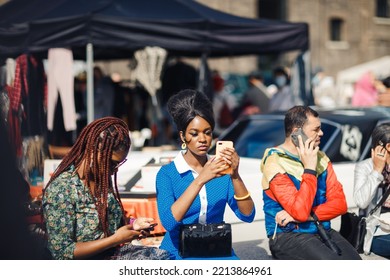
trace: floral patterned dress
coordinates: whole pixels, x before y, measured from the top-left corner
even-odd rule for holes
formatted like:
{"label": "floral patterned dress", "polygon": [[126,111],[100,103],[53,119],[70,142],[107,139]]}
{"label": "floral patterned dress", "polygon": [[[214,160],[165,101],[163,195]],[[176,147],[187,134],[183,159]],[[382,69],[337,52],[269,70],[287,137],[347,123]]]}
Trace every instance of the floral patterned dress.
{"label": "floral patterned dress", "polygon": [[[80,179],[73,165],[68,170],[59,175],[50,185],[46,187],[43,199],[43,210],[44,218],[48,235],[48,247],[54,259],[73,259],[75,246],[76,242],[83,242],[96,240],[105,236],[99,224],[98,213],[92,196],[87,188]],[[109,225],[109,231],[112,235],[122,224],[122,212],[119,204],[114,197],[113,193],[109,193],[108,200],[108,208],[107,212]]]}

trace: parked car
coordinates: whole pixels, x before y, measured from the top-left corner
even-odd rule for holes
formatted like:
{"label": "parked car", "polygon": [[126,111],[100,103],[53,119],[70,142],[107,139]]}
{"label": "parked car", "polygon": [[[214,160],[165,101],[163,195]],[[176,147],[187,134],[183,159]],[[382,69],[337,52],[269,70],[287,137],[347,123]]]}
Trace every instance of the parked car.
{"label": "parked car", "polygon": [[[369,154],[369,150],[365,149],[370,145],[370,137],[373,130],[379,123],[385,122],[390,120],[390,108],[380,107],[372,108],[350,108],[334,110],[318,110],[321,120],[321,125],[324,135],[321,139],[320,147],[330,158],[334,163],[339,162],[355,162],[366,158]],[[279,112],[281,113],[244,116],[235,122],[219,136],[219,140],[232,140],[235,144],[235,148],[241,157],[257,158],[261,158],[266,148],[278,145],[283,142],[285,137],[284,128],[284,112]],[[210,149],[211,154],[215,153],[215,146]]]}

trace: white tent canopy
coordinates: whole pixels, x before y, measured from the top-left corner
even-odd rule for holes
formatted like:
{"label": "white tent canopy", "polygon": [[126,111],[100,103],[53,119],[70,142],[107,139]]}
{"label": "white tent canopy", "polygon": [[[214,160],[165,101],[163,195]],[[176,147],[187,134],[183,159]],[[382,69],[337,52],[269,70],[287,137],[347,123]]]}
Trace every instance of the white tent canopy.
{"label": "white tent canopy", "polygon": [[354,84],[363,74],[370,71],[374,74],[377,79],[383,79],[386,77],[390,76],[390,56],[384,56],[384,57],[354,66],[338,72],[337,77],[338,100],[339,104],[337,105],[348,105],[351,97],[352,97]]}
{"label": "white tent canopy", "polygon": [[354,66],[338,72],[337,77],[337,84],[354,83],[358,79],[365,73],[369,71],[373,72],[378,79],[382,79],[390,75],[390,56],[384,56],[384,57]]}

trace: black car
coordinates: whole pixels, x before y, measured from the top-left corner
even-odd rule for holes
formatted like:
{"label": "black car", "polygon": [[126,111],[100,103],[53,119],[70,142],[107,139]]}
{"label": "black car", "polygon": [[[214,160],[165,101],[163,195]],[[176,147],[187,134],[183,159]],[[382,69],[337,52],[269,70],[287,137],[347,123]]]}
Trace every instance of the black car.
{"label": "black car", "polygon": [[[371,142],[371,133],[376,126],[384,122],[390,122],[390,108],[384,107],[374,107],[372,108],[347,108],[331,110],[326,110],[316,109],[319,113],[321,121],[321,128],[324,134],[321,140],[320,149],[326,153],[333,162],[357,162],[370,156]],[[284,142],[285,137],[284,126],[284,111],[279,113],[250,115],[241,117],[220,135],[219,140],[230,140],[234,142],[234,146],[240,157],[261,158],[266,148],[276,146]],[[209,153],[212,154],[216,151],[214,146]]]}

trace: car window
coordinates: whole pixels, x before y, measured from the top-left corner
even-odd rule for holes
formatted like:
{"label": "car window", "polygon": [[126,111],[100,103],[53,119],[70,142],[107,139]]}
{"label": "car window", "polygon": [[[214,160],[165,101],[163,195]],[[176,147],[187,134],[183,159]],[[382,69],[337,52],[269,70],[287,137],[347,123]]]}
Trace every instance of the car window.
{"label": "car window", "polygon": [[340,154],[340,145],[342,137],[342,126],[334,122],[325,119],[321,119],[321,128],[323,132],[323,137],[322,135],[321,140],[320,147],[321,151],[325,152],[332,162],[343,161],[344,159]]}
{"label": "car window", "polygon": [[245,157],[258,158],[262,158],[263,155],[266,148],[273,147],[278,145],[283,142],[285,137],[284,130],[284,124],[282,120],[261,120],[253,120],[248,123],[246,128],[239,137],[236,141],[236,149],[239,155]]}
{"label": "car window", "polygon": [[334,139],[329,142],[333,145],[329,147],[324,147],[323,151],[325,151],[329,157],[334,163],[339,162],[358,162],[370,156],[371,142],[371,135],[374,128],[379,124],[389,120],[366,119],[350,118],[344,117],[346,118],[339,118],[337,124],[341,129]]}
{"label": "car window", "polygon": [[[260,118],[245,119],[238,123],[225,134],[221,136],[220,140],[229,140],[233,141],[236,150],[240,157],[261,158],[263,156],[265,149],[277,146],[284,142],[285,137],[284,126],[284,118],[272,118],[274,119]],[[328,142],[337,139],[337,134],[340,134],[341,129],[339,125],[330,121],[322,120],[322,130],[324,131],[324,135],[322,138],[320,146],[321,150],[325,148],[332,151],[333,146]],[[339,151],[336,149],[332,152],[335,154]]]}
{"label": "car window", "polygon": [[[321,128],[324,133],[321,139],[320,149],[327,154],[333,163],[342,162],[356,162],[364,159],[370,156],[371,142],[370,138],[373,128],[382,122],[390,122],[387,120],[377,120],[363,121],[362,119],[338,118],[337,122],[327,118],[321,118]],[[234,142],[234,145],[240,157],[245,157],[261,159],[266,148],[277,146],[283,143],[285,137],[284,130],[284,116],[274,115],[258,115],[244,118],[237,121],[224,132],[219,138],[221,140],[230,140]],[[215,154],[215,146],[210,150],[210,154]]]}
{"label": "car window", "polygon": [[[269,119],[254,118],[252,119],[247,119],[240,122],[221,138],[221,140],[230,140],[234,142],[234,146],[237,152],[240,157],[262,158],[264,153],[265,149],[277,146],[284,142],[285,137],[284,130],[284,122],[283,118]],[[321,151],[327,143],[328,149],[333,146],[328,143],[330,139],[335,139],[335,134],[340,131],[340,127],[336,124],[328,121],[322,121],[322,128],[324,132],[324,136],[322,138],[320,145]]]}

